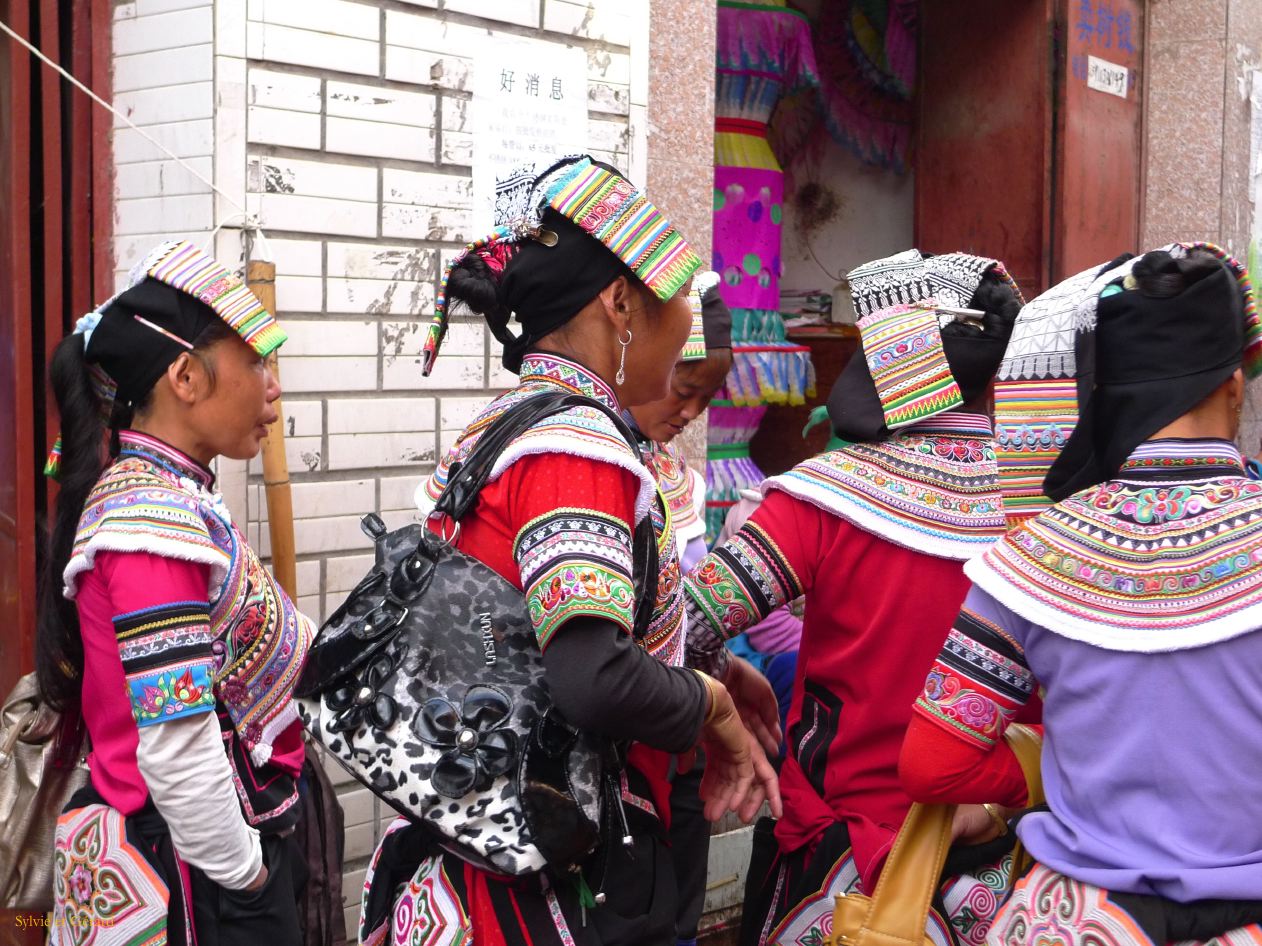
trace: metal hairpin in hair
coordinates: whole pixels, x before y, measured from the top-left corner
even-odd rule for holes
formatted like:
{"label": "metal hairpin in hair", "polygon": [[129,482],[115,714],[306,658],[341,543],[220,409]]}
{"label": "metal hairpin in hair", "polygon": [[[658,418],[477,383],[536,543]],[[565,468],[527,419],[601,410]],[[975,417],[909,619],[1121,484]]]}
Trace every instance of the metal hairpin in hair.
{"label": "metal hairpin in hair", "polygon": [[144,318],[138,314],[133,314],[134,320],[157,333],[161,334],[190,351],[194,350],[195,346],[191,343],[170,331]]}
{"label": "metal hairpin in hair", "polygon": [[985,311],[968,308],[961,308],[942,306],[935,306],[935,310],[939,313],[953,316],[955,321],[973,325],[982,326],[985,315]]}
{"label": "metal hairpin in hair", "polygon": [[556,232],[531,221],[525,217],[519,217],[507,224],[505,228],[510,233],[515,241],[531,239],[549,248],[556,246],[560,239]]}

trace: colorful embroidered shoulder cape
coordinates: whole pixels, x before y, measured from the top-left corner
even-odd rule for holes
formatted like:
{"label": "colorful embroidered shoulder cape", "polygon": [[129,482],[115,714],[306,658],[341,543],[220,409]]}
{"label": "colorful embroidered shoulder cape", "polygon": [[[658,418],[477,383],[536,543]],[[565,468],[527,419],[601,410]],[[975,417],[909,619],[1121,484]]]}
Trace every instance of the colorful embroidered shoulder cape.
{"label": "colorful embroidered shoulder cape", "polygon": [[1230,442],[1161,440],[1141,445],[1122,468],[1117,479],[1087,489],[1049,508],[966,565],[966,574],[979,587],[1024,618],[1062,636],[1112,650],[1149,653],[1191,648],[1219,642],[1262,627],[1262,484],[1246,478],[1239,453]]}
{"label": "colorful embroidered shoulder cape", "polygon": [[234,526],[208,471],[161,441],[133,431],[123,431],[121,456],[102,476],[87,500],[64,577],[66,598],[75,598],[78,578],[92,568],[98,551],[146,552],[208,565],[211,569],[208,593],[215,665],[214,688],[256,766],[270,759],[275,738],[299,718],[291,697],[314,633],[314,626],[296,608]]}
{"label": "colorful embroidered shoulder cape", "polygon": [[947,413],[907,428],[881,443],[857,443],[819,455],[764,483],[763,491],[780,490],[814,505],[890,542],[936,557],[967,561],[992,544],[1004,532],[1004,518],[999,493],[992,433],[988,419],[979,415]]}
{"label": "colorful embroidered shoulder cape", "polygon": [[[563,453],[612,464],[632,472],[641,482],[635,510],[637,522],[649,513],[657,487],[650,472],[603,411],[586,407],[574,407],[544,419],[530,428],[506,447],[494,464],[488,482],[493,482],[523,456],[548,453]],[[417,506],[423,513],[431,510],[445,487],[451,466],[469,455],[485,430],[505,411],[531,396],[562,391],[585,395],[605,404],[617,412],[619,408],[612,390],[580,365],[555,355],[535,353],[526,356],[519,373],[521,383],[489,404],[465,430],[416,493]]]}

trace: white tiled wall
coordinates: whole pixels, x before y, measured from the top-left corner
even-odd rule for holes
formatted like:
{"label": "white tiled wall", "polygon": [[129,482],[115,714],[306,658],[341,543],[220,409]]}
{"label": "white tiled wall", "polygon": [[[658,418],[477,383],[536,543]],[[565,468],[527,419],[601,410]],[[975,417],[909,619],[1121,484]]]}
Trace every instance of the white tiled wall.
{"label": "white tiled wall", "polygon": [[[418,357],[442,266],[473,234],[470,170],[473,142],[467,123],[472,57],[495,35],[508,34],[586,50],[589,67],[589,148],[620,168],[644,157],[645,122],[631,123],[632,44],[646,36],[647,0],[166,0],[133,0],[115,6],[115,98],[132,119],[260,219],[277,273],[277,310],[291,337],[280,359],[298,555],[299,606],[318,619],[334,608],[370,565],[369,547],[357,524],[363,513],[379,510],[392,526],[410,519],[416,485],[477,409],[511,381],[480,321],[454,323],[432,376],[421,378]],[[156,241],[176,235],[209,246],[216,223],[239,228],[238,211],[129,128],[115,132],[117,264],[120,276]],[[351,931],[364,867],[387,812],[330,766],[340,788],[347,827],[347,912]],[[259,551],[269,553],[260,463],[221,465],[225,495]],[[240,233],[227,228],[212,241],[221,260],[241,262]]]}

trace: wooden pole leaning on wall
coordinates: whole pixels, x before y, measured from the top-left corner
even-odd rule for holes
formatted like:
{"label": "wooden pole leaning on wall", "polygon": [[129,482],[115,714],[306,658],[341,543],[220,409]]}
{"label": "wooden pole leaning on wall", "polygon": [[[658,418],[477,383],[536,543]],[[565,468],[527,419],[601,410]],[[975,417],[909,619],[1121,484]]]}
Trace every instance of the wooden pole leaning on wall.
{"label": "wooden pole leaning on wall", "polygon": [[[268,435],[262,446],[263,474],[271,551],[272,571],[278,582],[293,600],[297,600],[296,559],[293,520],[292,495],[284,441],[284,415],[282,400],[273,403],[279,417],[268,429]],[[268,311],[275,314],[275,264],[268,261],[248,261],[247,266],[247,284]],[[278,355],[274,351],[267,359],[269,367],[279,382]]]}

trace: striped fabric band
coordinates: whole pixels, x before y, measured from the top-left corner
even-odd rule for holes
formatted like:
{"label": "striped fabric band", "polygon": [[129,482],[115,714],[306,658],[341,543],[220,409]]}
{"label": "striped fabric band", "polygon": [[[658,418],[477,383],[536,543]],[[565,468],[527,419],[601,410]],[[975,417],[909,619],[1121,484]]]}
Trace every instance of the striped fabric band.
{"label": "striped fabric band", "polygon": [[1245,340],[1244,369],[1247,377],[1251,379],[1262,375],[1262,320],[1259,316],[1256,297],[1249,270],[1239,261],[1221,247],[1215,244],[1202,241],[1181,244],[1189,250],[1202,249],[1211,253],[1227,264],[1234,272],[1243,295],[1243,306],[1245,321]]}
{"label": "striped fabric band", "polygon": [[777,608],[802,595],[802,584],[783,553],[769,535],[755,523],[747,522],[727,543],[714,549],[703,565],[684,578],[688,598],[687,608],[697,627],[719,628],[724,637],[730,638],[759,622]]}
{"label": "striped fabric band", "polygon": [[988,748],[1000,739],[1003,731],[1032,695],[1035,683],[1033,676],[1025,662],[1023,650],[999,627],[965,608],[959,614],[915,704],[915,711],[939,724],[966,741]]}
{"label": "striped fabric band", "polygon": [[1148,441],[1138,447],[1122,466],[1119,478],[1127,478],[1138,473],[1150,476],[1158,475],[1164,478],[1168,475],[1183,476],[1202,474],[1214,476],[1231,475],[1243,475],[1244,463],[1242,455],[1235,443],[1227,440],[1162,438]]}
{"label": "striped fabric band", "polygon": [[638,188],[622,177],[585,159],[578,162],[552,185],[547,196],[550,206],[570,219],[612,251],[662,301],[674,296],[701,265],[701,260],[673,226]]}
{"label": "striped fabric band", "polygon": [[213,486],[215,477],[211,471],[192,460],[184,454],[159,439],[135,430],[129,430],[120,440],[120,458],[143,458],[178,477],[187,477],[204,486],[209,487]]}
{"label": "striped fabric band", "polygon": [[213,637],[207,601],[173,603],[116,616],[113,620],[133,716],[138,726],[146,726],[215,710]]}
{"label": "striped fabric band", "polygon": [[545,649],[557,627],[576,616],[592,616],[610,620],[629,632],[636,598],[632,578],[632,540],[628,523],[592,509],[561,508],[528,522],[519,532],[512,548],[526,593],[527,608],[541,648]]}
{"label": "striped fabric band", "polygon": [[286,340],[286,334],[240,277],[226,269],[191,243],[184,241],[171,241],[158,246],[145,261],[146,274],[196,298],[211,308],[226,322],[261,356],[267,356]]}
{"label": "striped fabric band", "polygon": [[704,332],[702,300],[699,287],[694,286],[689,295],[689,302],[691,309],[692,321],[689,335],[680,356],[679,360],[685,362],[700,361],[706,358],[706,349]]}
{"label": "striped fabric band", "polygon": [[943,346],[936,312],[932,307],[901,305],[874,312],[858,321],[863,351],[889,428],[896,429],[961,405],[964,399],[951,373]]}

